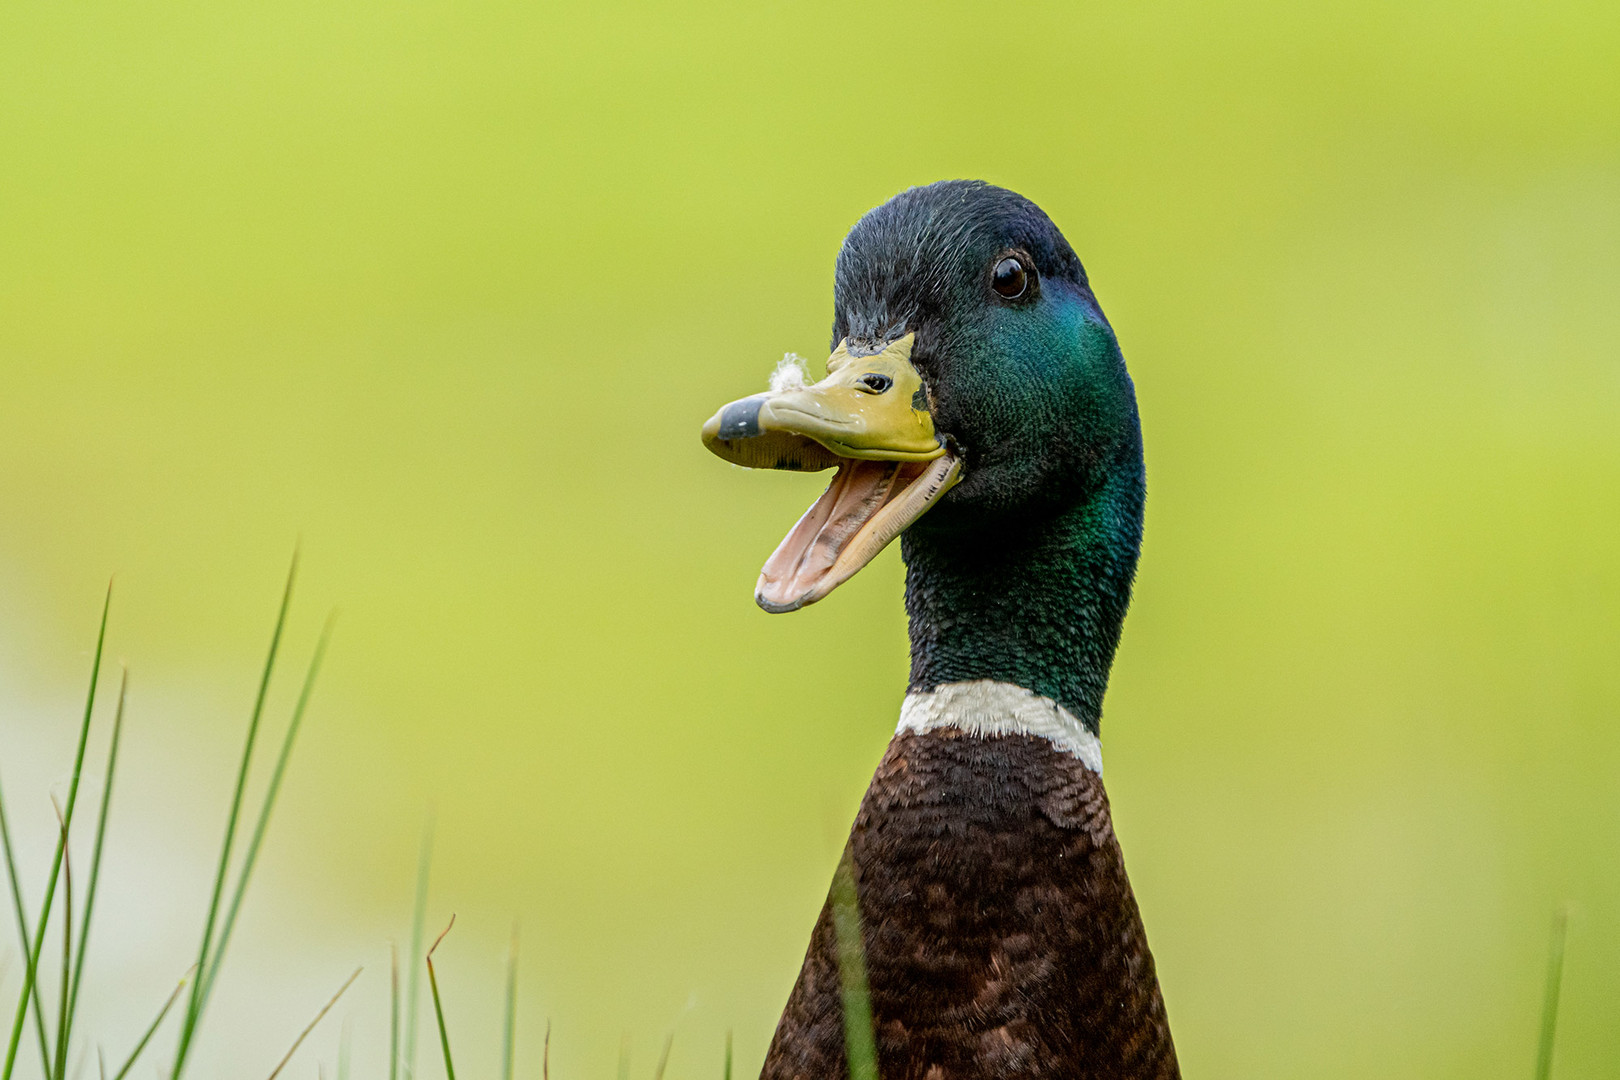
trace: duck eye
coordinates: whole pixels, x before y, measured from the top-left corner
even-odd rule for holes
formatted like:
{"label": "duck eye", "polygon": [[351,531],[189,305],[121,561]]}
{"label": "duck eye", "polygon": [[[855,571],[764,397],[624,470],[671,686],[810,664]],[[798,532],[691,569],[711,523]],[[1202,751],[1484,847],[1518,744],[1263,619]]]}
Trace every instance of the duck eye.
{"label": "duck eye", "polygon": [[893,381],[889,376],[878,373],[868,373],[861,376],[857,381],[861,387],[875,394],[881,394],[892,386]]}
{"label": "duck eye", "polygon": [[992,287],[997,294],[1007,299],[1015,299],[1023,295],[1027,289],[1028,275],[1019,258],[1009,256],[1000,260],[995,266],[992,273]]}

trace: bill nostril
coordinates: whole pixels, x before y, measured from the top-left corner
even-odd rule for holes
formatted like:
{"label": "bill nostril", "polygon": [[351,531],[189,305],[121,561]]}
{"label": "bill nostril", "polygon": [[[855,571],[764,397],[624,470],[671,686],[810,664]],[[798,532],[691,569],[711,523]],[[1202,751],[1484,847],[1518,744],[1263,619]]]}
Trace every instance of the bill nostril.
{"label": "bill nostril", "polygon": [[893,384],[893,380],[889,376],[878,373],[866,373],[859,378],[858,383],[863,389],[875,394],[880,394],[888,390]]}

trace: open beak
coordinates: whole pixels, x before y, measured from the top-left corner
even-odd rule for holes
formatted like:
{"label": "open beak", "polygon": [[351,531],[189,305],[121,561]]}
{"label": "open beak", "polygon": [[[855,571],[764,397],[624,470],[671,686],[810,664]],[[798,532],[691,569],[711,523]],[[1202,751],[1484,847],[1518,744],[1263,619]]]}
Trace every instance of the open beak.
{"label": "open beak", "polygon": [[747,467],[813,471],[837,468],[833,481],[767,560],[756,585],[756,602],[769,613],[791,612],[822,598],[862,568],[960,479],[961,464],[936,434],[920,376],[910,361],[915,334],[907,334],[875,355],[854,357],[842,341],[828,360],[828,376],[817,384],[756,395],[724,406],[702,428],[703,443],[722,459]]}

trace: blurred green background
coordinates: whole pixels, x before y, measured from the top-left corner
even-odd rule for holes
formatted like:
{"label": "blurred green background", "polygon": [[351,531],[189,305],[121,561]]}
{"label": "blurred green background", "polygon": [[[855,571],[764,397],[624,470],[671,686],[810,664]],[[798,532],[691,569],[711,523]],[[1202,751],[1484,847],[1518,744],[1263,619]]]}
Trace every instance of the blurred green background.
{"label": "blurred green background", "polygon": [[[1144,417],[1150,485],[1146,549],[1104,718],[1110,792],[1189,1077],[1521,1077],[1531,1072],[1551,912],[1573,907],[1556,1077],[1614,1076],[1620,1060],[1620,8],[1611,3],[633,4],[19,1],[0,9],[0,764],[37,891],[106,575],[119,573],[108,652],[132,664],[131,717],[85,1019],[113,1051],[129,1044],[190,958],[243,727],[287,558],[301,536],[306,562],[273,717],[281,723],[321,619],[340,606],[338,634],[193,1075],[262,1076],[354,964],[368,969],[347,1001],[359,1068],[376,1076],[386,1039],[387,941],[407,935],[416,847],[429,805],[438,817],[430,925],[459,914],[440,966],[465,1075],[489,1075],[497,1059],[502,948],[514,916],[524,929],[519,1068],[534,1076],[548,1017],[556,1076],[610,1077],[625,1034],[638,1078],[673,1029],[672,1078],[716,1077],[728,1028],[743,1076],[757,1069],[856,804],[895,720],[906,676],[900,557],[892,550],[824,605],[790,617],[764,616],[750,600],[757,567],[819,489],[816,478],[743,473],[705,454],[696,428],[718,403],[759,389],[782,351],[826,355],[833,254],[857,215],[909,184],[967,175],[1013,187],[1044,207],[1080,252],[1132,366]],[[336,1021],[299,1056],[298,1076],[335,1059]]]}

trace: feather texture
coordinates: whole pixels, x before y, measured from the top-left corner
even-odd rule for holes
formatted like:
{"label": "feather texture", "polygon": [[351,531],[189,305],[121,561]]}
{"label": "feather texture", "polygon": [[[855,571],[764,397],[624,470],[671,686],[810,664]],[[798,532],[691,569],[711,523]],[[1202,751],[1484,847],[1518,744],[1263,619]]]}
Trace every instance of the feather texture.
{"label": "feather texture", "polygon": [[[849,837],[861,912],[881,1075],[887,1080],[982,1080],[1009,1078],[1085,1080],[1169,1080],[1180,1076],[1154,968],[1099,776],[1043,738],[1028,735],[976,736],[954,729],[898,733],[879,765]],[[763,1080],[836,1080],[847,1075],[835,944],[830,908],[823,908],[798,980],[766,1057]]]}

